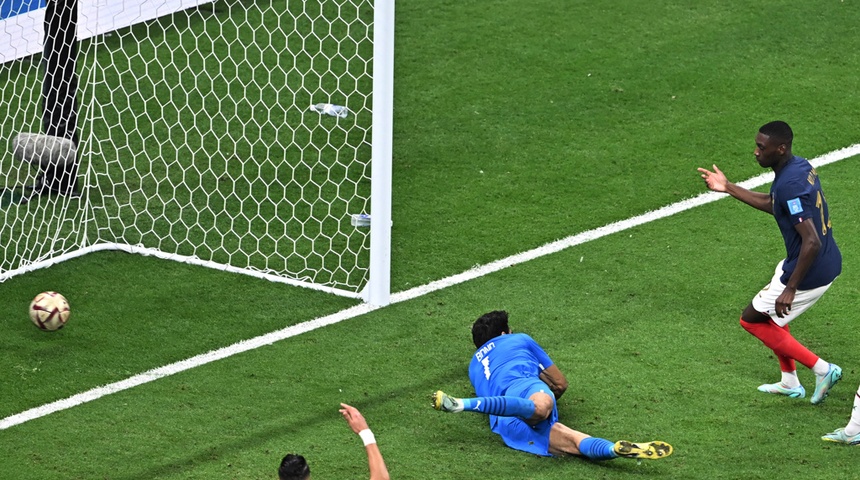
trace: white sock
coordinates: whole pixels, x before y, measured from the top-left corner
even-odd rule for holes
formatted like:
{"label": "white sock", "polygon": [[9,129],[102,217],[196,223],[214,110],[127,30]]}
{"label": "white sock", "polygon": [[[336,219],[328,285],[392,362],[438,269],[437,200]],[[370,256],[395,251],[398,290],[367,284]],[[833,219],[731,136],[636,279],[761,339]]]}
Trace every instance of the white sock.
{"label": "white sock", "polygon": [[781,372],[781,383],[785,386],[789,388],[795,388],[801,385],[795,369],[795,371],[789,372]]}
{"label": "white sock", "polygon": [[815,375],[820,377],[826,375],[828,372],[830,367],[829,363],[820,358],[816,362],[812,369]]}
{"label": "white sock", "polygon": [[855,394],[854,403],[850,420],[848,425],[844,428],[846,435],[851,436],[855,435],[860,434],[860,389],[859,387],[857,393]]}

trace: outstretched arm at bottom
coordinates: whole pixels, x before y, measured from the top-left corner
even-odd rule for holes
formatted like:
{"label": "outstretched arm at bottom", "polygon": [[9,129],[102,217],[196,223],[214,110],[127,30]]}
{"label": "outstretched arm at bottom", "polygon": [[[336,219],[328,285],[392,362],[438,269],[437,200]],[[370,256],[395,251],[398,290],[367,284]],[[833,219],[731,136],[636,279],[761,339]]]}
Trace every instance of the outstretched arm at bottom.
{"label": "outstretched arm at bottom", "polygon": [[361,437],[365,445],[370,473],[370,480],[389,480],[389,475],[384,460],[376,442],[375,438],[362,414],[356,408],[346,404],[341,403],[341,407],[340,412],[349,425],[352,430]]}

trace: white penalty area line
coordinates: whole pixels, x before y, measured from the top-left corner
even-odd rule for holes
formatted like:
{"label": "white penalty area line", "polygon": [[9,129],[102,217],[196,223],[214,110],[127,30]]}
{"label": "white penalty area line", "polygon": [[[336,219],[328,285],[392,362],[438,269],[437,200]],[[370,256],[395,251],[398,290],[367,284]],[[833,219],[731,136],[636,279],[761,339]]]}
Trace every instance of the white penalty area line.
{"label": "white penalty area line", "polygon": [[[5,429],[116,393],[244,352],[258,348],[333,324],[369,313],[382,307],[365,304],[360,304],[330,315],[308,321],[237,343],[133,376],[121,381],[99,387],[4,418],[0,422],[0,430]],[[391,295],[391,304],[399,303],[499,271],[503,269],[663,218],[724,198],[726,194],[707,192],[692,198],[681,201],[644,214],[558,240],[534,249],[467,270],[459,274]],[[860,154],[860,143],[811,159],[812,166],[819,167],[855,156]],[[745,188],[753,189],[773,181],[773,173],[769,172],[738,183]]]}

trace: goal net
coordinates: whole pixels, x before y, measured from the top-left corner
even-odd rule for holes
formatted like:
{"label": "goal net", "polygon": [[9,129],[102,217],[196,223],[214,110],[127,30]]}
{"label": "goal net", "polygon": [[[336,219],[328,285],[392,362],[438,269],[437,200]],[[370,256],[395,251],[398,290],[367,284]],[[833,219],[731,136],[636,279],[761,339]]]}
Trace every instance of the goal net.
{"label": "goal net", "polygon": [[[37,184],[45,169],[29,158],[16,157],[13,145],[0,156],[0,176],[4,181],[0,206],[0,279],[96,250],[115,249],[238,272],[367,300],[373,287],[379,289],[375,303],[387,303],[390,220],[391,71],[393,0],[78,0],[77,178],[81,192],[33,195],[27,185]],[[0,107],[7,114],[0,131],[11,143],[19,132],[43,132],[45,56],[38,53],[18,58],[1,58],[0,80],[4,84]],[[317,103],[346,107],[340,116],[311,109]],[[7,37],[15,37],[16,27],[6,24]]]}

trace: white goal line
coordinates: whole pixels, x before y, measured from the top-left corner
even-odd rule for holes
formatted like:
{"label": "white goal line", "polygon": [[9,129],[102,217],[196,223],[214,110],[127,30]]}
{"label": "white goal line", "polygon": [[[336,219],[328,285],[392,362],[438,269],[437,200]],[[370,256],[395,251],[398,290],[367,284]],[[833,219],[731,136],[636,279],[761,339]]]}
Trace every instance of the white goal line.
{"label": "white goal line", "polygon": [[[332,314],[288,327],[138,374],[121,381],[102,386],[4,418],[0,422],[0,430],[5,429],[70,408],[159,379],[308,332],[366,314],[383,307],[363,303]],[[533,249],[486,264],[446,278],[391,295],[391,304],[403,302],[519,264],[666,217],[724,198],[726,194],[707,192],[656,210],[558,240]],[[855,156],[860,154],[860,143],[811,159],[812,166],[819,167]],[[743,187],[750,189],[772,182],[774,176],[771,171],[739,183]]]}

